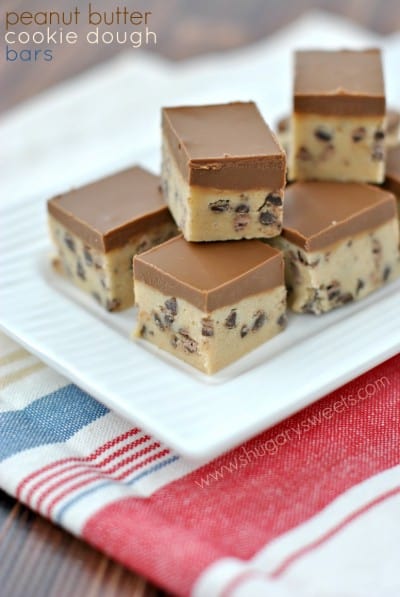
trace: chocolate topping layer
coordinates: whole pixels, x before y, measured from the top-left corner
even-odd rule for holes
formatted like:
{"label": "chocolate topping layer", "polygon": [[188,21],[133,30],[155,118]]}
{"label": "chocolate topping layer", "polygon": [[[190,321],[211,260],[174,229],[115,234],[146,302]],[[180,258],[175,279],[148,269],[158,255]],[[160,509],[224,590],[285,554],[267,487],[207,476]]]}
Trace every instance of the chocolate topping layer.
{"label": "chocolate topping layer", "polygon": [[375,49],[360,51],[343,50],[339,51],[297,51],[295,57],[294,111],[298,113],[310,113],[324,115],[385,116],[385,95],[381,55],[380,50]]}
{"label": "chocolate topping layer", "polygon": [[386,177],[384,187],[394,193],[400,198],[400,145],[396,147],[388,150],[387,156],[386,169]]}
{"label": "chocolate topping layer", "polygon": [[285,194],[285,206],[282,236],[307,251],[318,251],[336,242],[368,230],[374,229],[396,216],[396,205],[395,198],[392,194],[370,185],[353,183],[317,182],[299,182],[287,187]]}
{"label": "chocolate topping layer", "polygon": [[246,190],[258,188],[277,190],[283,187],[285,183],[286,158],[282,149],[253,102],[244,103],[238,102],[226,104],[203,106],[163,108],[162,119],[163,132],[171,152],[184,178],[191,185],[227,190]]}
{"label": "chocolate topping layer", "polygon": [[156,288],[165,295],[184,299],[204,312],[210,312],[220,307],[233,305],[245,297],[264,292],[284,284],[282,253],[257,240],[251,240],[205,243],[189,243],[179,236],[135,257],[134,262],[134,275],[136,279]]}
{"label": "chocolate topping layer", "polygon": [[144,231],[150,226],[161,224],[172,220],[159,188],[159,178],[140,167],[134,167],[56,197],[48,201],[48,210],[50,214],[83,240],[87,244],[102,251],[106,252],[123,245],[136,234]]}

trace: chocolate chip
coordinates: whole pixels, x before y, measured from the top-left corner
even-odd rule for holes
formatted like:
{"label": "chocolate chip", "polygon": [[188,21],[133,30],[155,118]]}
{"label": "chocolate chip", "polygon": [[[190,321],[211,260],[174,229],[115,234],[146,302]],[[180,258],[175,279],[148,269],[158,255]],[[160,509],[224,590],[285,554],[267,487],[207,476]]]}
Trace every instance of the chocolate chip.
{"label": "chocolate chip", "polygon": [[349,239],[351,240],[347,241],[347,247],[351,247],[353,243],[353,240]]}
{"label": "chocolate chip", "polygon": [[178,332],[180,336],[184,337],[185,338],[190,338],[189,332],[184,328],[180,328]]}
{"label": "chocolate chip", "polygon": [[181,328],[178,333],[182,338],[182,343],[184,350],[185,350],[190,353],[194,353],[197,352],[198,348],[198,344],[193,338],[192,339],[187,331],[187,330]]}
{"label": "chocolate chip", "polygon": [[353,142],[357,142],[356,143],[364,139],[366,135],[366,131],[365,127],[359,127],[355,129],[354,129],[352,133],[352,138]]}
{"label": "chocolate chip", "polygon": [[141,337],[145,336],[147,330],[146,325],[142,325],[141,330],[140,328],[139,334]]}
{"label": "chocolate chip", "polygon": [[91,294],[94,299],[99,303],[101,303],[101,298],[99,294],[100,293],[94,292],[91,293]]}
{"label": "chocolate chip", "polygon": [[216,201],[208,204],[210,205],[208,206],[210,210],[216,213],[220,213],[228,211],[230,207],[230,201],[225,199],[220,199]]}
{"label": "chocolate chip", "polygon": [[[307,267],[317,267],[320,261],[319,257],[316,258],[315,261],[307,261],[306,257],[299,251],[297,251],[297,257],[298,261]],[[295,254],[291,250],[292,255],[290,256],[295,259],[296,259]]]}
{"label": "chocolate chip", "polygon": [[359,278],[357,281],[356,293],[358,294],[365,286],[365,282],[361,279]]}
{"label": "chocolate chip", "polygon": [[266,315],[264,311],[260,310],[255,315],[255,320],[252,327],[252,331],[255,331],[261,328],[264,324],[266,320]]}
{"label": "chocolate chip", "polygon": [[248,224],[249,224],[250,220],[250,215],[248,214],[242,213],[244,214],[238,214],[234,219],[233,225],[236,232],[239,232],[245,229]]}
{"label": "chocolate chip", "polygon": [[329,285],[328,285],[326,289],[327,289],[328,299],[329,300],[331,301],[337,299],[340,295],[341,294],[340,289],[340,285],[338,281],[334,281]]}
{"label": "chocolate chip", "polygon": [[374,140],[379,141],[379,140],[383,140],[385,137],[385,132],[381,130],[377,130],[374,134]]}
{"label": "chocolate chip", "polygon": [[65,234],[64,238],[64,242],[67,247],[73,252],[75,253],[76,249],[74,240],[73,239],[69,234]]}
{"label": "chocolate chip", "polygon": [[243,325],[240,330],[240,334],[241,338],[244,338],[249,332],[250,331],[248,326],[247,325]]}
{"label": "chocolate chip", "polygon": [[319,140],[327,142],[332,140],[333,136],[331,132],[327,131],[326,129],[322,127],[318,127],[314,132],[314,136]]}
{"label": "chocolate chip", "polygon": [[266,198],[266,202],[271,204],[275,206],[282,206],[282,198],[278,193],[272,192],[268,194]]}
{"label": "chocolate chip", "polygon": [[164,313],[164,319],[165,327],[167,328],[171,327],[172,323],[173,323],[175,318],[174,317],[171,313],[167,311],[167,312]]}
{"label": "chocolate chip", "polygon": [[298,159],[302,161],[311,161],[312,159],[312,155],[310,151],[304,146],[301,146],[298,151],[296,156],[297,158]]}
{"label": "chocolate chip", "polygon": [[231,329],[235,328],[237,324],[237,314],[235,309],[232,309],[229,314],[225,320],[224,324],[226,328]]}
{"label": "chocolate chip", "polygon": [[280,327],[285,327],[287,324],[287,318],[286,314],[283,314],[278,318],[277,323]]}
{"label": "chocolate chip", "polygon": [[250,210],[249,205],[242,203],[238,205],[237,205],[235,209],[235,212],[241,214],[245,214],[249,212]]}
{"label": "chocolate chip", "polygon": [[111,312],[116,310],[120,307],[121,303],[122,302],[118,299],[114,298],[115,299],[107,300],[106,306],[107,310]]}
{"label": "chocolate chip", "polygon": [[340,296],[340,291],[339,289],[335,289],[328,292],[328,300],[331,301],[335,300],[336,299]]}
{"label": "chocolate chip", "polygon": [[319,305],[318,307],[319,299],[319,291],[315,289],[314,288],[313,293],[313,294],[306,303],[302,306],[301,311],[304,313],[308,313],[312,314],[319,313]]}
{"label": "chocolate chip", "polygon": [[353,295],[350,293],[345,293],[340,295],[339,302],[342,304],[346,304],[353,301],[354,299]]}
{"label": "chocolate chip", "polygon": [[386,266],[384,269],[383,276],[383,281],[386,282],[388,280],[391,273],[391,268],[390,266]]}
{"label": "chocolate chip", "polygon": [[259,216],[259,220],[262,225],[272,225],[277,223],[277,219],[275,215],[267,211],[265,212],[260,212]]}
{"label": "chocolate chip", "polygon": [[89,247],[84,247],[84,251],[83,251],[85,262],[88,266],[91,266],[93,263],[93,258]]}
{"label": "chocolate chip", "polygon": [[212,320],[208,318],[203,318],[202,321],[202,325],[201,334],[206,337],[210,337],[214,336],[214,329]]}
{"label": "chocolate chip", "polygon": [[157,312],[153,311],[152,313],[153,319],[157,327],[162,331],[164,331],[165,328],[160,316]]}
{"label": "chocolate chip", "polygon": [[77,268],[76,272],[78,277],[85,281],[86,280],[86,276],[84,268],[81,262],[81,261],[78,260],[77,264]]}
{"label": "chocolate chip", "polygon": [[161,307],[161,311],[164,313],[164,317],[165,327],[169,328],[174,321],[177,314],[177,301],[175,297],[172,297],[164,302],[165,307]]}
{"label": "chocolate chip", "polygon": [[177,308],[177,301],[175,297],[170,297],[172,298],[167,299],[164,304],[168,311],[170,311],[172,315],[176,316],[177,314],[178,309]]}
{"label": "chocolate chip", "polygon": [[179,340],[177,336],[175,335],[173,335],[170,340],[171,345],[175,348],[177,348]]}
{"label": "chocolate chip", "polygon": [[307,266],[308,264],[309,266],[308,262],[300,251],[297,251],[297,257],[300,263]]}
{"label": "chocolate chip", "polygon": [[374,255],[378,255],[381,253],[382,249],[381,243],[376,239],[373,239],[372,244],[372,252]]}

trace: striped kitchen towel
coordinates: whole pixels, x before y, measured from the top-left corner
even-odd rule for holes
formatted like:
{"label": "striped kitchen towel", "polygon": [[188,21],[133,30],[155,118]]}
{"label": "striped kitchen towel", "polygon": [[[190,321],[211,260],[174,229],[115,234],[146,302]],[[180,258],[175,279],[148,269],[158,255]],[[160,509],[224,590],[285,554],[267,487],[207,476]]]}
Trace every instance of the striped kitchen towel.
{"label": "striped kitchen towel", "polygon": [[220,458],[201,466],[190,464],[155,439],[119,417],[4,336],[0,334],[0,487],[32,508],[119,561],[177,595],[247,597],[252,596],[295,597],[398,597],[400,593],[399,551],[400,539],[400,354],[304,410]]}

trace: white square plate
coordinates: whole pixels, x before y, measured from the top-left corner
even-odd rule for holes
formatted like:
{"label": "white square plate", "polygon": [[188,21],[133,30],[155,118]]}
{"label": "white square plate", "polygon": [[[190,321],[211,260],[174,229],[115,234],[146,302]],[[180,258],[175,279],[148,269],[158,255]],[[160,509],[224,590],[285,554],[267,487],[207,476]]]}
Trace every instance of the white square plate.
{"label": "white square plate", "polygon": [[400,347],[400,281],[390,284],[364,300],[318,318],[306,315],[291,315],[286,331],[213,377],[209,378],[161,351],[130,339],[136,316],[135,308],[120,314],[106,314],[89,297],[72,287],[55,273],[49,264],[52,250],[47,236],[45,204],[34,201],[1,209],[0,271],[1,275],[0,300],[1,309],[0,326],[5,332],[107,406],[159,438],[186,457],[199,460],[216,456],[302,408],[399,351]]}

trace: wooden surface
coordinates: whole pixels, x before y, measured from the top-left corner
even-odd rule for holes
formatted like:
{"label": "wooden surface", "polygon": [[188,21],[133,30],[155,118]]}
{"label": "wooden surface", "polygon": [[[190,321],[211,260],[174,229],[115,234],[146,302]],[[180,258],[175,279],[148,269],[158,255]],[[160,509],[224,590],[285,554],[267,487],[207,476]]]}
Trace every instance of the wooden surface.
{"label": "wooden surface", "polygon": [[[124,569],[80,541],[31,512],[0,491],[0,597],[121,597],[159,596],[166,595],[138,576]],[[176,60],[210,51],[224,50],[248,44],[272,33],[312,8],[320,8],[343,15],[381,34],[387,34],[400,30],[400,0],[153,0],[119,3],[141,10],[151,10],[153,14],[151,25],[158,35],[157,51],[168,57]],[[59,82],[109,58],[121,49],[117,46],[110,46],[95,50],[85,45],[57,49],[57,68],[47,65],[7,64],[3,58],[0,64],[1,93],[0,98],[0,112],[10,108],[52,85]],[[66,9],[75,3],[56,0],[29,0],[29,10]],[[27,10],[26,0],[1,0],[2,18],[6,10]],[[106,0],[96,0],[96,7],[110,7],[119,4]]]}

